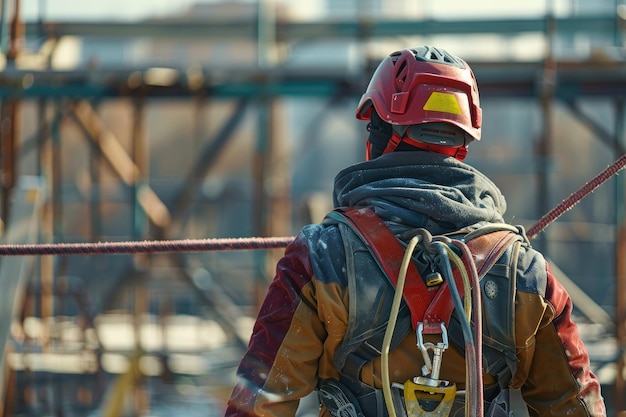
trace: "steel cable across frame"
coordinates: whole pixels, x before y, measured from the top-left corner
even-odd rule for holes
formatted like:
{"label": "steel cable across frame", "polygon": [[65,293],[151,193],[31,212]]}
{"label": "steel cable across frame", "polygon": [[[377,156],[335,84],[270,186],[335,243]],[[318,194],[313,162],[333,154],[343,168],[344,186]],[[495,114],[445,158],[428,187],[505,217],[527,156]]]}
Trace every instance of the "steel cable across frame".
{"label": "steel cable across frame", "polygon": [[[286,237],[276,237],[220,238],[169,240],[110,242],[76,243],[0,244],[0,256],[14,255],[18,256],[39,255],[83,255],[149,253],[239,250],[274,249],[287,247],[295,239],[293,235]],[[527,234],[529,240],[533,238],[546,227],[626,166],[626,153],[617,160],[543,216],[538,222],[528,229]]]}

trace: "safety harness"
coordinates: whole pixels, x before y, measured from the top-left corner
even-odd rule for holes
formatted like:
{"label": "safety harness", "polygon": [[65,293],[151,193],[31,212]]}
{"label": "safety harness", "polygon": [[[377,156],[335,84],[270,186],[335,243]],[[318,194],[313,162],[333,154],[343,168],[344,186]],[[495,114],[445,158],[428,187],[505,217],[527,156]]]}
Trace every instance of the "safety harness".
{"label": "safety harness", "polygon": [[[396,237],[380,218],[369,208],[339,208],[328,214],[324,222],[337,224],[344,240],[350,296],[350,317],[345,339],[335,356],[335,365],[341,375],[339,381],[322,381],[318,389],[320,399],[334,417],[385,417],[389,415],[381,390],[368,386],[360,381],[361,368],[367,363],[380,356],[387,322],[374,320],[370,313],[375,309],[381,317],[389,314],[391,307],[385,294],[396,288],[402,259],[406,250],[401,241],[425,229],[417,229]],[[448,337],[461,350],[463,337],[460,323],[453,315],[455,307],[450,291],[451,283],[460,297],[464,297],[465,283],[457,267],[452,273],[454,282],[444,281],[430,258],[422,254],[408,264],[402,292],[404,301],[398,313],[391,342],[392,350],[411,330],[416,331],[425,364],[424,375],[404,384],[404,392],[395,384],[394,408],[400,410],[398,416],[446,416],[451,412],[450,386],[437,378],[441,355],[448,346]],[[519,391],[507,389],[508,383],[516,368],[515,345],[513,324],[516,264],[520,245],[525,242],[524,235],[518,228],[504,224],[496,224],[471,231],[459,232],[451,235],[464,242],[470,253],[474,264],[479,278],[490,277],[481,281],[485,312],[490,318],[483,338],[485,371],[498,377],[498,386],[483,395],[491,404],[503,403],[504,412],[489,410],[492,416],[509,416],[513,410],[518,417],[528,414]],[[421,339],[423,334],[441,334],[443,343],[425,345]],[[428,405],[428,395],[419,397],[423,387],[426,393],[438,393],[436,405]],[[428,351],[433,351],[432,361]]]}

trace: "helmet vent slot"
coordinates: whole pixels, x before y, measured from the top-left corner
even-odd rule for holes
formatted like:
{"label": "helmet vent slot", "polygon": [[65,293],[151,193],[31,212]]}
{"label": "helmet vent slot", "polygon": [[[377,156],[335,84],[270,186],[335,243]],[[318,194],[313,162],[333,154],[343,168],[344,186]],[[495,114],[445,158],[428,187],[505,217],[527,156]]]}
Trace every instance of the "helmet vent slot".
{"label": "helmet vent slot", "polygon": [[392,61],[392,64],[395,66],[398,60],[398,56],[399,58],[401,56],[401,52],[396,52],[391,54],[390,53],[390,57]]}
{"label": "helmet vent slot", "polygon": [[406,79],[407,73],[406,69],[407,65],[407,64],[406,60],[403,60],[398,68],[396,72],[396,81],[401,82],[399,83],[404,83]]}

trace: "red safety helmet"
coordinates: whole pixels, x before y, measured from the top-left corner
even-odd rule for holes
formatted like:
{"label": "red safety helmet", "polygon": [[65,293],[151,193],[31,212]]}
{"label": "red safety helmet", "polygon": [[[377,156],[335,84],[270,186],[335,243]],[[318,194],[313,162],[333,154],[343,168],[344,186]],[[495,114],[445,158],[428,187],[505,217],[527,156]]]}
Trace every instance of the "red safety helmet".
{"label": "red safety helmet", "polygon": [[[461,160],[465,157],[468,143],[481,137],[482,112],[480,107],[478,88],[474,74],[468,64],[463,60],[450,54],[444,50],[430,46],[422,46],[393,52],[380,63],[358,105],[356,117],[361,120],[370,120],[374,109],[381,120],[392,125],[394,132],[384,153],[392,151],[403,141],[418,147],[454,156]],[[463,143],[454,145],[443,141],[441,146],[436,139],[423,142],[416,138],[416,134],[409,135],[410,126],[425,124],[440,127],[442,123],[458,127],[466,138]]]}

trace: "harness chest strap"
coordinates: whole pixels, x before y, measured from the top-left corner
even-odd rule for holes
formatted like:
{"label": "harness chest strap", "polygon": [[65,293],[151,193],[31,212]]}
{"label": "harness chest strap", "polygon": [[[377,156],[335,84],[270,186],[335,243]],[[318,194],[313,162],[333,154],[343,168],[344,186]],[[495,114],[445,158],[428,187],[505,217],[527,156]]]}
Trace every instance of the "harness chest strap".
{"label": "harness chest strap", "polygon": [[[380,218],[370,208],[362,208],[350,207],[336,209],[365,243],[391,282],[396,285],[405,250],[395,236]],[[419,322],[424,322],[424,333],[441,333],[440,322],[448,324],[454,310],[454,306],[447,283],[445,281],[437,292],[430,291],[423,281],[419,272],[413,263],[408,263],[407,278],[403,291],[403,297],[410,310],[413,329],[416,329]],[[513,240],[520,238],[513,232],[508,230],[502,230],[483,235],[465,242],[471,253],[480,279],[484,276],[500,257]],[[463,281],[458,269],[454,269],[453,274],[460,296],[464,295]]]}

